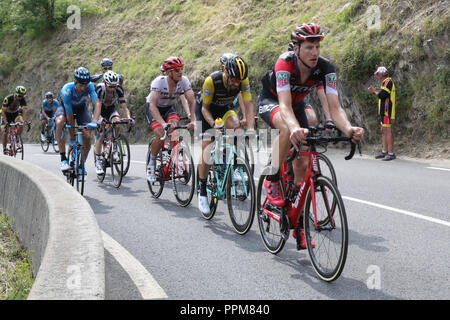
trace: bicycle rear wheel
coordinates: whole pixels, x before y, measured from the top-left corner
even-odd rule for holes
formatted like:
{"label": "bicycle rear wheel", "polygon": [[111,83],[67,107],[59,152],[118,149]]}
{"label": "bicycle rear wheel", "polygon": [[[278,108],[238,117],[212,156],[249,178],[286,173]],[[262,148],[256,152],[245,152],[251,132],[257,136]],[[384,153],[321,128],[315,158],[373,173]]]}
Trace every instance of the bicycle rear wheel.
{"label": "bicycle rear wheel", "polygon": [[131,158],[130,155],[130,148],[129,143],[127,139],[124,135],[120,134],[118,138],[119,143],[121,148],[123,160],[124,162],[123,176],[125,176],[129,170]]}
{"label": "bicycle rear wheel", "polygon": [[[149,182],[147,179],[147,185],[148,183],[149,190],[153,197],[158,198],[162,193],[164,186],[164,176],[162,160],[162,151],[160,150],[156,158],[155,172],[156,178],[157,178],[155,182]],[[146,170],[149,165],[150,161],[150,155],[151,145],[154,139],[155,138],[152,138],[149,144],[148,148],[146,166]]]}
{"label": "bicycle rear wheel", "polygon": [[284,216],[282,212],[283,208],[275,207],[269,204],[264,186],[266,175],[261,175],[259,179],[256,195],[256,211],[261,238],[267,250],[272,254],[276,254],[282,250],[286,241],[283,237],[281,231],[281,220]]}
{"label": "bicycle rear wheel", "polygon": [[190,204],[194,194],[195,188],[195,172],[194,163],[189,150],[189,147],[181,143],[172,153],[172,166],[171,170],[172,176],[172,180],[174,184],[174,194],[177,201],[180,205],[184,207]]}
{"label": "bicycle rear wheel", "polygon": [[112,147],[110,152],[110,156],[109,160],[110,160],[111,173],[113,185],[117,188],[119,188],[121,184],[123,176],[124,162],[123,164],[122,150],[121,146],[118,140],[117,139],[112,142]]}
{"label": "bicycle rear wheel", "polygon": [[[348,230],[347,221],[344,204],[338,189],[334,185],[331,180],[326,177],[321,176],[315,181],[314,190],[309,189],[307,195],[304,209],[303,222],[308,252],[313,267],[315,271],[322,280],[329,282],[336,280],[340,275],[344,267],[346,260],[348,248]],[[337,205],[333,216],[331,209],[331,205],[335,201]],[[315,226],[314,206],[318,222],[323,221]],[[313,202],[311,192],[314,192],[315,206]],[[313,240],[315,244],[314,249],[311,244]]]}
{"label": "bicycle rear wheel", "polygon": [[16,148],[14,157],[20,157],[22,161],[24,158],[24,148],[22,139],[20,135],[16,135],[16,139],[15,146]]}
{"label": "bicycle rear wheel", "polygon": [[252,225],[254,217],[255,199],[255,189],[253,175],[247,161],[238,157],[233,165],[229,166],[229,169],[227,178],[226,195],[229,214],[233,225],[237,233],[243,235],[249,231]]}

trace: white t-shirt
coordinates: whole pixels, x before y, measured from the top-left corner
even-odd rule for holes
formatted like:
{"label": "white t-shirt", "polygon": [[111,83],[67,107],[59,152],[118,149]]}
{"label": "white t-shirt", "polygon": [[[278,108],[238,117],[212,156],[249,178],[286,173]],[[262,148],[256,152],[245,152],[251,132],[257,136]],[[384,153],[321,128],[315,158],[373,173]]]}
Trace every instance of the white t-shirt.
{"label": "white t-shirt", "polygon": [[[160,76],[152,81],[151,86],[151,91],[158,92],[158,99],[157,108],[165,108],[174,105],[176,98],[183,94],[187,91],[192,90],[191,84],[187,77],[183,76],[181,80],[177,82],[176,88],[172,96],[169,96],[169,87],[167,79],[167,76]],[[146,99],[146,103],[150,103],[150,93]]]}

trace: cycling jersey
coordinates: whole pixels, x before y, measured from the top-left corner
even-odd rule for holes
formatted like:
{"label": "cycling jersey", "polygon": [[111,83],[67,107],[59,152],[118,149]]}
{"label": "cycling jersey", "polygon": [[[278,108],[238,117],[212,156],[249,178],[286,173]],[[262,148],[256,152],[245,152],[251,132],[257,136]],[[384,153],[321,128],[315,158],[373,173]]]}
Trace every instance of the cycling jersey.
{"label": "cycling jersey", "polygon": [[206,105],[210,105],[211,109],[220,108],[227,108],[232,107],[233,103],[239,92],[242,92],[242,97],[244,102],[251,101],[252,99],[250,88],[249,79],[247,78],[241,81],[240,87],[233,90],[228,90],[227,85],[225,81],[225,77],[224,73],[220,71],[216,71],[206,78],[203,85],[202,96],[202,103]]}
{"label": "cycling jersey", "polygon": [[304,83],[301,83],[300,71],[297,62],[297,57],[294,52],[290,51],[281,55],[277,61],[273,70],[266,72],[262,79],[263,88],[266,94],[270,94],[274,97],[277,97],[279,92],[286,91],[290,91],[292,96],[292,104],[294,105],[298,103],[302,100],[316,87],[319,89],[324,88],[325,92],[337,95],[336,75],[334,67],[329,60],[322,57],[319,57],[317,65],[310,70],[310,75]]}
{"label": "cycling jersey", "polygon": [[27,108],[27,103],[25,99],[26,98],[23,98],[14,102],[14,94],[10,94],[4,98],[2,108],[5,109],[6,113],[15,113]]}
{"label": "cycling jersey", "polygon": [[[191,84],[187,77],[183,76],[181,80],[177,82],[175,90],[171,96],[170,96],[168,83],[167,76],[160,76],[152,81],[151,86],[151,91],[158,93],[158,97],[157,108],[166,108],[170,106],[174,106],[176,99],[182,94],[192,89]],[[150,103],[150,93],[146,99],[146,103]]]}
{"label": "cycling jersey", "polygon": [[60,108],[60,106],[59,102],[55,99],[52,100],[52,104],[50,105],[47,99],[44,99],[42,102],[41,113],[43,109],[46,113],[50,112],[54,112],[59,106]]}
{"label": "cycling jersey", "polygon": [[386,127],[390,127],[392,122],[391,120],[395,119],[395,86],[393,80],[389,77],[384,80],[382,84],[381,89],[378,94],[379,101],[378,102],[378,113],[380,117],[380,121],[382,126]]}
{"label": "cycling jersey", "polygon": [[102,108],[104,107],[115,106],[116,102],[122,103],[126,103],[126,101],[123,88],[119,85],[118,85],[112,93],[110,97],[107,97],[107,91],[105,83],[101,83],[97,85],[96,84],[95,90],[99,99],[100,100],[102,104]]}
{"label": "cycling jersey", "polygon": [[74,113],[74,109],[81,109],[87,107],[89,100],[89,96],[91,102],[92,102],[98,99],[97,93],[95,91],[93,84],[90,82],[84,91],[78,96],[77,95],[75,89],[75,83],[71,82],[66,84],[61,90],[62,104],[65,110],[65,112],[70,114]]}

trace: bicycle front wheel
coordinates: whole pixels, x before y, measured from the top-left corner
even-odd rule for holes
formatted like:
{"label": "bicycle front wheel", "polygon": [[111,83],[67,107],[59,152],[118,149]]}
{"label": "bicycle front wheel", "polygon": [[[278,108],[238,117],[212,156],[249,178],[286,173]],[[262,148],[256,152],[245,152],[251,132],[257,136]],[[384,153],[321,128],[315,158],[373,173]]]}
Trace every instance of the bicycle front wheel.
{"label": "bicycle front wheel", "polygon": [[195,172],[194,163],[190,153],[189,148],[185,145],[182,144],[173,151],[171,174],[172,172],[172,180],[174,184],[174,188],[173,189],[175,197],[178,203],[183,207],[188,206],[193,198],[195,187]]}
{"label": "bicycle front wheel", "polygon": [[82,195],[84,194],[85,174],[85,167],[84,152],[84,148],[79,146],[76,159],[76,164],[75,169],[76,169],[75,173],[76,179],[76,187],[78,192]]}
{"label": "bicycle front wheel", "polygon": [[122,149],[118,140],[114,140],[112,143],[112,148],[110,152],[110,163],[112,179],[113,185],[117,188],[119,188],[121,184],[123,176],[123,172],[124,166],[122,154]]}
{"label": "bicycle front wheel", "polygon": [[[304,210],[303,218],[303,222],[308,252],[312,265],[315,271],[322,280],[329,282],[336,280],[340,275],[344,267],[346,260],[348,248],[348,230],[347,221],[344,204],[338,189],[327,177],[322,176],[317,178],[314,184],[314,191],[311,187],[307,194]],[[333,202],[336,202],[336,207],[334,213],[330,210]],[[312,192],[314,192],[314,197],[312,197]],[[314,247],[311,243],[314,242]]]}
{"label": "bicycle front wheel", "polygon": [[227,178],[226,195],[229,214],[233,225],[237,233],[242,235],[248,232],[252,225],[254,217],[255,197],[255,189],[253,175],[247,161],[238,157],[233,165],[229,166],[229,169]]}
{"label": "bicycle front wheel", "polygon": [[256,195],[256,211],[261,238],[266,249],[272,254],[276,254],[282,250],[286,241],[281,232],[281,223],[284,216],[281,208],[273,206],[268,202],[266,192],[264,186],[266,175],[261,175],[259,179]]}
{"label": "bicycle front wheel", "polygon": [[124,167],[123,172],[123,176],[125,176],[129,170],[131,158],[130,157],[130,148],[129,143],[127,139],[124,135],[120,134],[118,138],[119,143],[121,148],[124,165],[122,166]]}
{"label": "bicycle front wheel", "polygon": [[49,140],[49,133],[48,126],[45,130],[45,141],[42,141],[41,136],[40,139],[40,144],[43,151],[46,152],[48,151],[50,143]]}
{"label": "bicycle front wheel", "polygon": [[[213,218],[217,209],[218,204],[217,189],[217,180],[215,174],[216,171],[221,170],[214,164],[212,164],[209,169],[206,182],[207,196],[210,209],[210,212],[206,214],[202,212],[203,219],[209,220]],[[199,173],[197,167],[197,183],[198,195],[200,195],[200,182]]]}
{"label": "bicycle front wheel", "polygon": [[24,147],[22,139],[20,135],[16,135],[16,148],[15,157],[20,157],[22,161],[24,158]]}

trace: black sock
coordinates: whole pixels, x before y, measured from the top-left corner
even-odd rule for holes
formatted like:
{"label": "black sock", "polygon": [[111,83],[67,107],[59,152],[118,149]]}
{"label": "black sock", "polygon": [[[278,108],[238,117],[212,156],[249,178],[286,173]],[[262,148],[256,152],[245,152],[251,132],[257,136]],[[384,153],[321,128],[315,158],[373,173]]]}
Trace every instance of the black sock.
{"label": "black sock", "polygon": [[207,179],[200,179],[200,196],[207,196],[207,192],[206,187],[207,183]]}
{"label": "black sock", "polygon": [[65,152],[61,153],[60,152],[61,161],[67,160]]}

